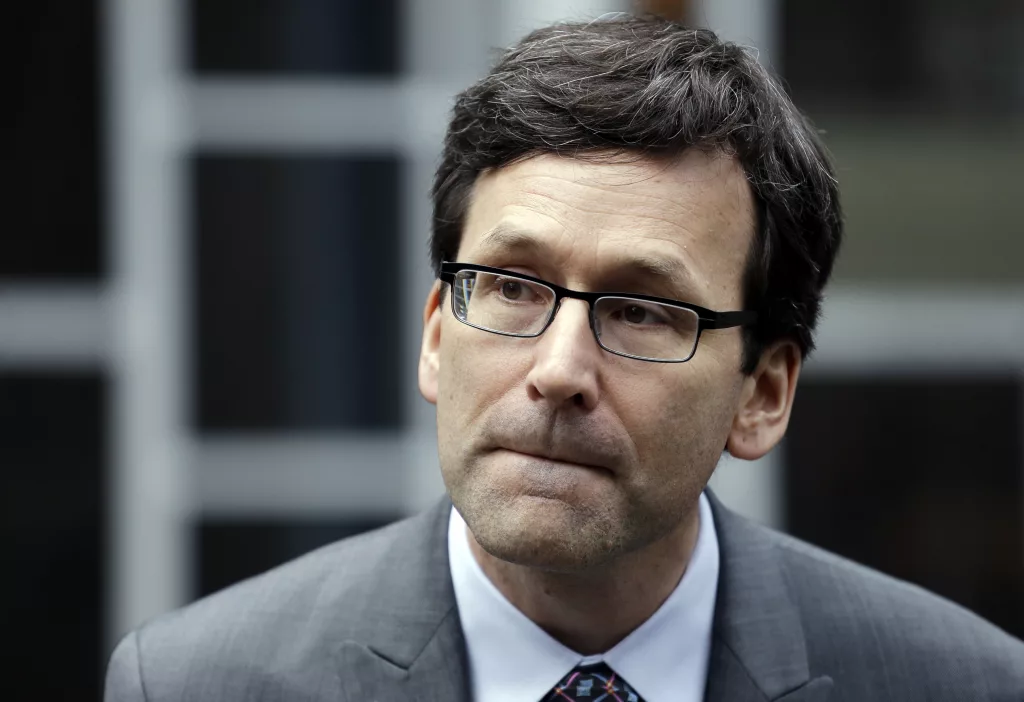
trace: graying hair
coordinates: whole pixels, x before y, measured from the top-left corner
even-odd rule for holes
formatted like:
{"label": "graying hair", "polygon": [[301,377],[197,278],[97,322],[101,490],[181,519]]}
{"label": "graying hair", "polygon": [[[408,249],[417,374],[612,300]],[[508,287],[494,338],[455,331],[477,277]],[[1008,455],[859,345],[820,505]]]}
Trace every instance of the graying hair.
{"label": "graying hair", "polygon": [[757,228],[744,277],[744,308],[759,311],[759,322],[745,331],[743,371],[753,372],[764,349],[782,338],[795,341],[806,356],[811,350],[822,297],[841,240],[842,223],[837,184],[830,159],[817,134],[781,88],[744,48],[720,40],[712,31],[688,28],[659,18],[620,16],[586,23],[562,23],[535,31],[504,53],[488,75],[457,96],[433,187],[433,216],[430,255],[436,271],[442,260],[455,260],[470,196],[478,174],[545,152],[590,159],[631,157],[672,158],[691,148],[718,149],[739,159],[757,203]]}

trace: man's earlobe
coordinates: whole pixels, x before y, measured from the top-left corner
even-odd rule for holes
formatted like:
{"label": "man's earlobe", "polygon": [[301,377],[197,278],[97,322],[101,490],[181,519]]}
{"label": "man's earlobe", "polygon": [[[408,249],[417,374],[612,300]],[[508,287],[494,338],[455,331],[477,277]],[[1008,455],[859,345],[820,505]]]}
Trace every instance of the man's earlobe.
{"label": "man's earlobe", "polygon": [[783,341],[774,345],[764,353],[754,373],[745,379],[740,401],[726,447],[731,455],[746,460],[755,460],[767,454],[783,437],[788,426],[797,382],[802,363],[802,356],[796,344],[791,341]]}
{"label": "man's earlobe", "polygon": [[423,330],[418,371],[419,388],[422,395],[429,403],[436,404],[438,391],[439,361],[439,353],[441,326],[440,289],[441,284],[437,281],[428,293],[423,314]]}

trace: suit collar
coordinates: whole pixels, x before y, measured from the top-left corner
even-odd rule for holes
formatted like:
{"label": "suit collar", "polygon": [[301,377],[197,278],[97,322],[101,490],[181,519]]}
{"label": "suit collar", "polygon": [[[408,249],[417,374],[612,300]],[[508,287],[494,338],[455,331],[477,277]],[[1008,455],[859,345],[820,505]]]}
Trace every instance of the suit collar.
{"label": "suit collar", "polygon": [[812,678],[809,669],[804,633],[797,606],[793,599],[780,562],[780,555],[770,532],[729,511],[708,491],[719,539],[720,553],[720,570],[711,656],[705,699],[709,702],[730,701],[824,702],[828,697],[833,682],[826,676]]}
{"label": "suit collar", "polygon": [[380,543],[391,549],[386,560],[387,567],[378,569],[368,583],[363,597],[365,629],[340,644],[335,652],[344,700],[407,700],[448,702],[468,699],[464,642],[450,578],[446,537],[451,503],[446,497],[429,511],[391,527],[400,532]]}

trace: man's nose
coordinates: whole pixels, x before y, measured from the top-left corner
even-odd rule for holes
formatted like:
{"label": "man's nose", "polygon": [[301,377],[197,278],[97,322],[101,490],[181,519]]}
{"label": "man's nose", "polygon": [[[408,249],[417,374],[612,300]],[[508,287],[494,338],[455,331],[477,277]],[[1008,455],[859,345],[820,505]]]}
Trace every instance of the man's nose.
{"label": "man's nose", "polygon": [[527,387],[532,399],[543,399],[559,407],[568,403],[589,411],[595,407],[599,398],[599,385],[598,370],[603,352],[597,343],[590,326],[588,305],[581,300],[565,299],[562,303],[550,325],[537,341],[534,350],[534,363],[527,377]]}

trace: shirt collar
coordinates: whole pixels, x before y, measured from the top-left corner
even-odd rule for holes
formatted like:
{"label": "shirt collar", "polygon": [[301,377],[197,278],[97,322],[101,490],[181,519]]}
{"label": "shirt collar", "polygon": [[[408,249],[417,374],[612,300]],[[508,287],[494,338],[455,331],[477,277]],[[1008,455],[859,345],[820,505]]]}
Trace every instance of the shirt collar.
{"label": "shirt collar", "polygon": [[706,681],[719,569],[719,547],[712,514],[707,498],[702,494],[699,500],[699,529],[697,541],[683,577],[663,604],[650,618],[605,654],[585,657],[555,640],[510,603],[485,575],[469,548],[465,522],[453,506],[449,523],[448,544],[452,580],[467,648],[472,694],[475,702],[506,702],[542,699],[576,664],[604,661],[636,690],[646,702],[701,702]]}

